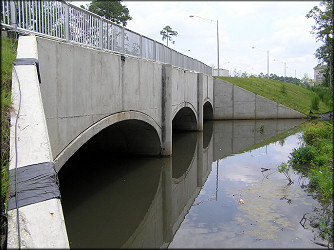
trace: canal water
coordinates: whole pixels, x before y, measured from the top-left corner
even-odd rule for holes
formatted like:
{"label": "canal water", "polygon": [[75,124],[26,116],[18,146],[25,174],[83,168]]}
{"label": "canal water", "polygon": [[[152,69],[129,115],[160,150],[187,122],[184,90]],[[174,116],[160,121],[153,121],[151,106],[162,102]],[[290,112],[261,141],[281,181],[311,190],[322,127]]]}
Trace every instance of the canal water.
{"label": "canal water", "polygon": [[291,186],[284,175],[276,170],[280,163],[288,161],[290,152],[299,145],[301,134],[293,129],[304,120],[265,120],[221,121],[205,122],[204,132],[173,132],[173,156],[165,158],[120,156],[114,154],[94,155],[90,154],[89,148],[78,152],[63,166],[59,173],[61,195],[66,226],[71,248],[260,248],[315,248],[323,246],[315,243],[323,243],[306,219],[319,211],[321,205],[303,188],[309,181],[290,170],[290,175],[294,182]]}

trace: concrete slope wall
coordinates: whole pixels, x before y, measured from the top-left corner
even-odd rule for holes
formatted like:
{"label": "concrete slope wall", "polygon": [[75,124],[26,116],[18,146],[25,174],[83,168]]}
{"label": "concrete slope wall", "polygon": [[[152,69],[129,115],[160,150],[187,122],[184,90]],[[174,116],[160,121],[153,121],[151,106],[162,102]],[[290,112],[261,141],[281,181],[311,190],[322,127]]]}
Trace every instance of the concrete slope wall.
{"label": "concrete slope wall", "polygon": [[306,118],[307,116],[299,112],[263,97],[246,90],[227,82],[220,79],[215,78],[213,79],[214,91],[214,119],[268,119],[291,118]]}

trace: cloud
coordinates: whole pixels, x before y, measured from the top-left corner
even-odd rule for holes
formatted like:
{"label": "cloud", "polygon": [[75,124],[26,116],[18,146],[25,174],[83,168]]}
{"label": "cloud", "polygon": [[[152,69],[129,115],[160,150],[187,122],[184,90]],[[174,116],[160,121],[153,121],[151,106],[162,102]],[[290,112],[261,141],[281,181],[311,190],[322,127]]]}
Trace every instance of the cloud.
{"label": "cloud", "polygon": [[[188,56],[195,58],[209,65],[217,65],[217,19],[219,24],[220,67],[227,68],[231,72],[235,69],[257,74],[261,72],[266,73],[266,50],[270,50],[270,73],[284,75],[284,63],[272,62],[274,58],[287,63],[287,76],[294,76],[294,69],[300,79],[305,72],[313,76],[313,67],[318,63],[313,54],[320,45],[310,33],[314,21],[304,16],[316,5],[320,5],[318,1],[171,1],[123,1],[122,4],[126,5],[133,19],[128,22],[127,28],[162,43],[167,43],[161,39],[160,32],[167,24],[179,33],[174,39],[176,44],[168,44],[172,48],[181,52],[185,51]],[[265,52],[250,49],[254,45]],[[189,18],[189,14],[202,17]]]}

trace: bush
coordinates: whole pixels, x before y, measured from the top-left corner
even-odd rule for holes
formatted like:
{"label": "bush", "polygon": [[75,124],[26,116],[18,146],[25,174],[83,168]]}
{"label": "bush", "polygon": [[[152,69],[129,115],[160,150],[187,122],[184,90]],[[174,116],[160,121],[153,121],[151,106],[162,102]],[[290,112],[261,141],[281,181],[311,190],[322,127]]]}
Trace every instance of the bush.
{"label": "bush", "polygon": [[304,142],[309,145],[316,147],[318,150],[322,147],[325,145],[321,141],[330,139],[332,135],[332,131],[331,124],[326,122],[322,123],[321,122],[317,122],[312,126],[308,127],[305,131],[303,135]]}
{"label": "bush", "polygon": [[281,84],[281,86],[280,90],[283,94],[287,94],[287,89],[285,84]]}
{"label": "bush", "polygon": [[319,100],[320,100],[318,95],[317,95],[313,96],[313,97],[311,101],[311,109],[315,110],[319,110]]}
{"label": "bush", "polygon": [[322,198],[326,200],[330,199],[333,195],[333,179],[332,174],[329,170],[329,166],[325,166],[317,169],[311,169],[309,179],[310,177],[310,182],[311,186],[317,187],[318,191],[322,194]]}
{"label": "bush", "polygon": [[321,100],[322,101],[331,109],[333,108],[333,92],[327,87],[311,87],[310,90],[317,94]]}
{"label": "bush", "polygon": [[307,145],[303,145],[303,146],[297,149],[293,149],[293,152],[290,153],[291,157],[289,157],[289,162],[293,164],[302,164],[313,163],[314,159],[319,156],[318,152],[313,146]]}

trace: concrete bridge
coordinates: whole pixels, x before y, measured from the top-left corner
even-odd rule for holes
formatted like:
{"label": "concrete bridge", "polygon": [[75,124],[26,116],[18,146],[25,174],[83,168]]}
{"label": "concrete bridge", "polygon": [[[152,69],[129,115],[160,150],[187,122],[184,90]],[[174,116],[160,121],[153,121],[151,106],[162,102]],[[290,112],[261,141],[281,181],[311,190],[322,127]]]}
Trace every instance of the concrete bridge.
{"label": "concrete bridge", "polygon": [[[124,183],[120,180],[109,184],[110,178],[95,178],[92,180],[88,175],[85,180],[75,180],[61,184],[68,191],[73,190],[74,195],[69,195],[62,199],[63,207],[67,210],[65,214],[68,232],[73,248],[167,248],[170,244],[192,206],[196,206],[206,202],[215,202],[215,193],[209,193],[196,200],[211,173],[217,173],[218,161],[232,154],[237,154],[249,147],[260,147],[262,141],[300,124],[304,121],[300,119],[270,120],[231,120],[212,122],[206,122],[204,133],[186,133],[173,144],[174,153],[173,157],[159,158],[151,158],[142,168],[141,161],[137,159],[125,166],[130,166],[135,162],[137,169],[126,177],[127,186],[125,190],[114,188]],[[96,196],[92,195],[88,196],[82,190],[84,185],[79,183],[90,181],[93,186],[91,192],[98,192]],[[116,189],[118,194],[113,200],[113,204],[122,204],[122,206],[110,206],[110,202],[103,202],[110,199],[110,192]],[[60,171],[61,181],[72,176],[69,169],[65,168]],[[143,185],[142,181],[138,181],[138,176],[146,176],[150,181]],[[84,161],[88,160],[89,156],[85,157],[82,152],[75,158]],[[109,168],[102,170],[108,176],[115,172]],[[216,184],[216,190],[220,189],[221,185]],[[100,228],[100,230],[89,230],[92,228]],[[102,225],[113,225],[107,228]],[[185,151],[183,146],[188,145]],[[89,147],[95,146],[89,143]],[[120,165],[124,166],[123,160]],[[93,216],[98,214],[103,216]]]}
{"label": "concrete bridge", "polygon": [[[52,39],[40,36],[21,36],[18,43],[17,60],[13,72],[12,93],[13,111],[11,119],[10,156],[10,172],[20,180],[17,170],[27,168],[27,173],[46,163],[51,163],[58,172],[68,159],[83,145],[89,140],[98,141],[110,150],[138,154],[168,156],[172,156],[172,129],[195,131],[202,131],[204,119],[250,119],[283,118],[303,118],[305,115],[208,75],[153,61],[92,48],[57,39]],[[16,188],[12,186],[8,223],[8,248],[18,247],[67,248],[69,247],[59,195],[52,195],[44,200],[29,193],[30,197],[14,205],[15,196],[19,198]]]}

